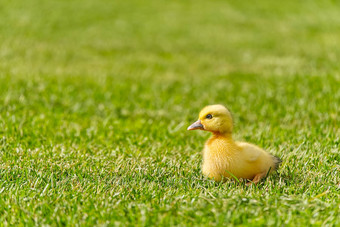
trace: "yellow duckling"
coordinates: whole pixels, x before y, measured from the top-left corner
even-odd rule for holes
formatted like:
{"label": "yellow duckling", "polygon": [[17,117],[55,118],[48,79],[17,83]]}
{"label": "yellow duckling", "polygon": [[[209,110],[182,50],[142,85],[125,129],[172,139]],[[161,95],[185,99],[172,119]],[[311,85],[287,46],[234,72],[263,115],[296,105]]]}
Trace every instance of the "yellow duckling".
{"label": "yellow duckling", "polygon": [[233,122],[230,112],[222,105],[210,105],[201,110],[198,121],[189,126],[187,130],[196,130],[198,129],[212,132],[213,136],[206,141],[203,153],[203,160],[202,171],[204,175],[218,182],[222,180],[222,178],[239,178],[252,180],[252,183],[257,183],[269,173],[275,171],[279,166],[282,161],[277,157],[252,144],[244,142],[237,142],[232,139]]}

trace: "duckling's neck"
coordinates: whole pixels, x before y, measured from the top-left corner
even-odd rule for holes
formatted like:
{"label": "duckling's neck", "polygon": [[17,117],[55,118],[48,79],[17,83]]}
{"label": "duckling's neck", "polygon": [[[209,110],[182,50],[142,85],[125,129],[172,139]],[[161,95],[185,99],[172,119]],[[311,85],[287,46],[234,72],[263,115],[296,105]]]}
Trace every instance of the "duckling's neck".
{"label": "duckling's neck", "polygon": [[213,136],[212,134],[212,137],[217,138],[224,138],[222,139],[233,141],[232,136],[232,134],[230,133],[224,133],[216,132],[212,132]]}
{"label": "duckling's neck", "polygon": [[221,152],[226,154],[229,155],[230,155],[236,152],[234,151],[237,151],[237,146],[232,137],[231,133],[226,134],[218,133],[213,133],[213,134],[208,140],[206,144],[206,145],[210,146],[209,153],[211,154],[218,153],[220,154]]}
{"label": "duckling's neck", "polygon": [[210,139],[211,141],[218,140],[222,140],[228,143],[229,144],[233,144],[235,143],[232,137],[232,134],[230,133],[226,133],[212,132],[213,135],[212,136]]}

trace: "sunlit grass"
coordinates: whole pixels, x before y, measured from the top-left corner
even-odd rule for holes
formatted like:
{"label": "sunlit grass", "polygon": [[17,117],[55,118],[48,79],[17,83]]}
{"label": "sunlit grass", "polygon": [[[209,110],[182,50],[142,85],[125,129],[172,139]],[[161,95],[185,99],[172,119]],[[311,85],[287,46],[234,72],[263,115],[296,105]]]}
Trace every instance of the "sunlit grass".
{"label": "sunlit grass", "polygon": [[[339,39],[340,7],[336,2],[328,1],[302,3],[262,1],[251,4],[241,2],[207,1],[117,1],[9,1],[1,5],[0,43],[0,223],[11,225],[141,225],[284,225],[293,226],[324,225],[339,226],[339,135],[340,81],[339,70],[340,44]],[[235,121],[235,138],[255,143],[281,158],[284,162],[278,172],[256,186],[247,187],[242,183],[217,184],[204,178],[200,171],[202,147],[209,133],[186,131],[187,126],[197,118],[198,111],[206,104],[222,103],[230,108]]]}

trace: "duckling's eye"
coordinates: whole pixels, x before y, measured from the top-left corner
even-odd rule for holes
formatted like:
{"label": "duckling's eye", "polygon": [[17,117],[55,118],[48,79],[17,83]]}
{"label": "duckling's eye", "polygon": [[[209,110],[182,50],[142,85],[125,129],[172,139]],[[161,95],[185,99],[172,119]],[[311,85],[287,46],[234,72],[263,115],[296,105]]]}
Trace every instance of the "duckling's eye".
{"label": "duckling's eye", "polygon": [[212,115],[211,114],[207,114],[209,115],[206,115],[207,120],[208,119],[212,119]]}

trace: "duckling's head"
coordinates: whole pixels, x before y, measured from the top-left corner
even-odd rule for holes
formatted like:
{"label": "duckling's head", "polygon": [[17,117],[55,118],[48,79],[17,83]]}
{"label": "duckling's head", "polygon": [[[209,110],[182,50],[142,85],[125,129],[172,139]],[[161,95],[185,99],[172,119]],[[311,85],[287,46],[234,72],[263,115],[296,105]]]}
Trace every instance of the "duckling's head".
{"label": "duckling's head", "polygon": [[196,130],[198,129],[220,134],[230,134],[232,133],[233,125],[232,117],[228,109],[222,105],[216,104],[218,105],[210,105],[203,108],[200,112],[198,121],[189,126],[187,130]]}

